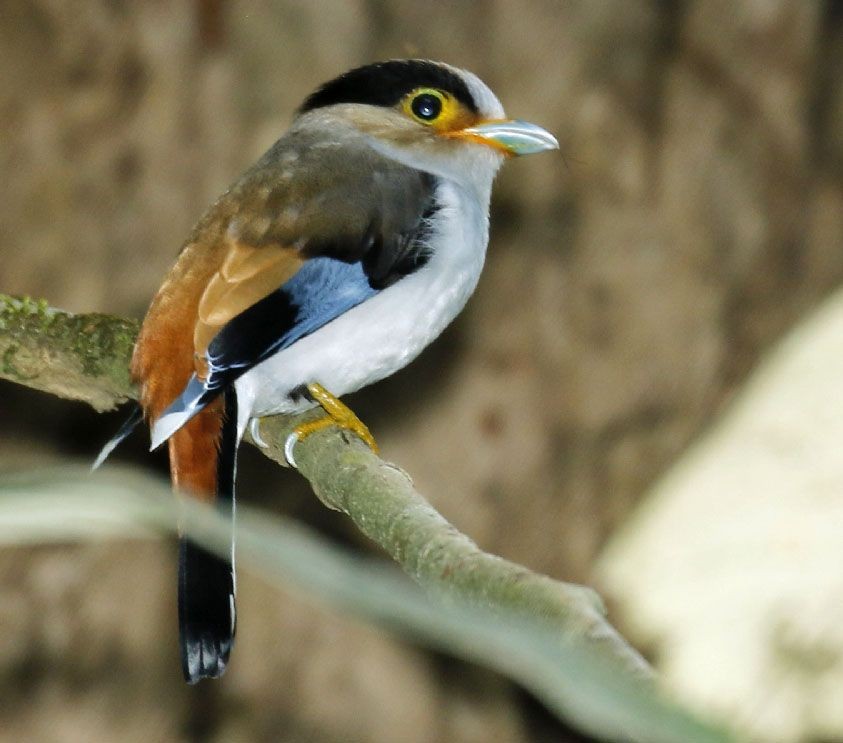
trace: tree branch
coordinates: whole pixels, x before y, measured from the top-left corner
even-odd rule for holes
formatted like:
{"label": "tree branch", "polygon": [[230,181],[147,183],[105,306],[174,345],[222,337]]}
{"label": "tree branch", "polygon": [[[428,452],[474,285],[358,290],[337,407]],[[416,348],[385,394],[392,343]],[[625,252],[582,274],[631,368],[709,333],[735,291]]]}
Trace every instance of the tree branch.
{"label": "tree branch", "polygon": [[[438,596],[502,613],[513,613],[545,622],[559,633],[560,642],[583,639],[620,668],[643,679],[652,679],[651,668],[608,622],[598,594],[585,587],[559,582],[483,551],[436,512],[414,488],[408,476],[397,467],[380,459],[355,437],[332,427],[314,434],[295,446],[298,467],[324,505],[347,514],[361,531],[377,543],[418,583]],[[99,314],[75,315],[51,308],[46,303],[0,295],[0,377],[66,398],[87,402],[101,412],[137,396],[127,370],[138,325],[132,321]],[[260,435],[270,445],[260,451],[286,467],[282,445],[294,426],[315,413],[298,416],[278,416],[261,420]]]}
{"label": "tree branch", "polygon": [[100,314],[76,315],[50,308],[46,302],[0,294],[0,377],[65,398],[84,401],[102,413],[137,396],[129,376],[128,364],[139,327],[137,322]]}

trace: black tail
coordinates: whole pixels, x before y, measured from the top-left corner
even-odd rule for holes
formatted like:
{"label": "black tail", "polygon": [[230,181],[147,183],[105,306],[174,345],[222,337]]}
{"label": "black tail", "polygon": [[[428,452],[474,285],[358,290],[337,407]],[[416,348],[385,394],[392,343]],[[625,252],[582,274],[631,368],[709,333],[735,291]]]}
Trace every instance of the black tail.
{"label": "black tail", "polygon": [[234,490],[237,447],[237,403],[233,386],[225,392],[225,408],[217,458],[217,483],[216,506],[232,518],[231,554],[223,559],[182,537],[180,541],[178,604],[182,666],[185,679],[192,684],[203,678],[215,678],[221,676],[227,665],[235,634],[234,524],[235,496]]}

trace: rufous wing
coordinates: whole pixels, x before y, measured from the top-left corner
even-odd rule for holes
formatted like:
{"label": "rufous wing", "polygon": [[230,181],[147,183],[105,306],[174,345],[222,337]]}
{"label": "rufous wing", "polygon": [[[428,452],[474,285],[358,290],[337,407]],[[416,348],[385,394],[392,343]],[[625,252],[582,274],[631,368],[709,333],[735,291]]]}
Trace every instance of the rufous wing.
{"label": "rufous wing", "polygon": [[207,372],[205,354],[208,346],[223,326],[235,317],[280,287],[299,270],[305,259],[295,248],[276,245],[251,246],[231,239],[225,257],[220,267],[210,279],[199,301],[193,336],[193,347],[197,375],[203,379]]}

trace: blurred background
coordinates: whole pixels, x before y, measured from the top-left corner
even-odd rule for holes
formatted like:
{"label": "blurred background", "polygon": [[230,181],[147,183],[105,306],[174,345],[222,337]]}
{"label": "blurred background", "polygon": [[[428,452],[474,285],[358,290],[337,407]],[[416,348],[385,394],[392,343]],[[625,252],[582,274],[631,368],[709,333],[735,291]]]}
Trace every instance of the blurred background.
{"label": "blurred background", "polygon": [[[596,583],[608,591],[614,619],[662,666],[681,653],[681,628],[635,613],[636,595],[656,590],[659,565],[673,571],[684,618],[712,618],[717,602],[733,601],[726,580],[704,599],[679,574],[680,548],[649,558],[652,578],[629,593],[634,576],[614,580],[612,566],[595,573],[597,559],[625,561],[623,549],[606,546],[621,527],[630,529],[651,486],[721,416],[768,349],[831,294],[843,276],[843,3],[839,0],[486,0],[420,3],[409,0],[250,1],[196,0],[4,0],[0,5],[0,236],[0,292],[31,295],[73,312],[101,311],[140,318],[193,223],[230,182],[285,130],[297,105],[318,84],[355,65],[392,57],[427,56],[475,71],[497,92],[510,115],[536,122],[558,135],[563,153],[507,163],[495,188],[488,262],[477,293],[455,325],[409,369],[350,400],[379,440],[385,457],[400,464],[443,514],[484,548],[560,579]],[[327,612],[298,592],[279,593],[242,571],[237,651],[223,681],[189,688],[182,683],[176,645],[174,545],[167,543],[132,543],[0,551],[0,740],[481,742],[580,741],[521,690],[491,672],[424,651],[356,621]],[[670,673],[669,682],[693,706],[763,740],[843,740],[843,721],[820,723],[799,704],[843,657],[841,641],[778,692],[755,674],[746,680],[758,692],[746,709],[718,652],[741,674],[734,645],[709,644],[685,675]],[[0,468],[17,470],[68,457],[89,461],[122,419],[0,382]],[[325,511],[297,478],[244,447],[238,491],[242,500],[291,516],[360,551],[372,550],[342,517]],[[140,435],[119,453],[119,459],[164,472],[163,458],[147,454]],[[712,523],[737,524],[728,498],[708,508],[703,488],[696,502]],[[681,545],[703,528],[695,516],[662,524]],[[838,540],[829,540],[823,565],[843,565]],[[743,509],[737,526],[751,532],[756,516]],[[716,677],[702,692],[682,678]],[[724,616],[719,637],[734,637]],[[723,570],[745,569],[739,558]]]}

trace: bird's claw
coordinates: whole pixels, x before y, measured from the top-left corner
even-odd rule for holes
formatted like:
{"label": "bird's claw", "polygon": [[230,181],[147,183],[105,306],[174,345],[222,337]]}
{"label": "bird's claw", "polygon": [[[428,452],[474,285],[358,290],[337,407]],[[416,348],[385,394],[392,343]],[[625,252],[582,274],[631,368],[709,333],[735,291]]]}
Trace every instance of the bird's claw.
{"label": "bird's claw", "polygon": [[265,441],[260,434],[260,418],[252,418],[249,424],[249,432],[254,443],[261,448],[266,449],[270,447]]}
{"label": "bird's claw", "polygon": [[296,444],[313,433],[327,427],[334,426],[351,432],[363,441],[376,455],[379,450],[377,443],[366,425],[343,403],[318,383],[312,383],[307,386],[310,395],[326,412],[325,416],[299,424],[286,439],[284,447],[285,456],[290,465],[297,468],[293,454],[293,450]]}
{"label": "bird's claw", "polygon": [[284,455],[289,465],[294,468],[298,469],[297,463],[296,463],[293,452],[295,445],[299,440],[299,433],[295,430],[286,438],[284,446]]}

